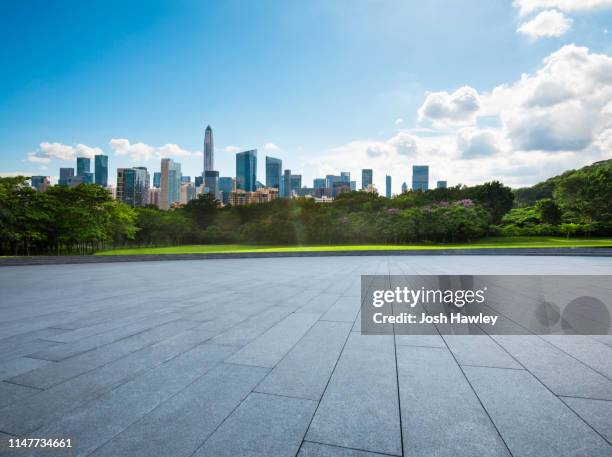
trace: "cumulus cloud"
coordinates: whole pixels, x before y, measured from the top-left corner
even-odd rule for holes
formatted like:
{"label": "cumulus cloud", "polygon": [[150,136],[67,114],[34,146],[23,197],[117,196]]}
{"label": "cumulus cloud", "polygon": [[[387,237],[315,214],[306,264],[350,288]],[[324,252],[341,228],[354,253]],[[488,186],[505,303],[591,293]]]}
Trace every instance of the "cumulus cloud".
{"label": "cumulus cloud", "polygon": [[517,32],[522,33],[532,39],[537,39],[543,37],[558,37],[563,35],[570,30],[573,21],[562,13],[556,10],[548,10],[539,13],[535,18],[523,23],[518,27]]}
{"label": "cumulus cloud", "polygon": [[236,153],[241,151],[241,149],[240,147],[229,145],[231,146],[226,146],[224,150],[229,153]]}
{"label": "cumulus cloud", "polygon": [[263,150],[268,151],[280,151],[280,147],[270,141],[263,146]]}
{"label": "cumulus cloud", "polygon": [[463,128],[457,134],[457,147],[460,158],[466,159],[471,158],[493,156],[500,152],[500,140],[498,131],[494,129]]}
{"label": "cumulus cloud", "polygon": [[96,155],[103,154],[103,152],[100,148],[92,147],[82,144],[78,144],[75,146],[67,145],[55,142],[42,142],[37,150],[27,154],[27,161],[35,163],[48,164],[51,160],[74,161],[78,157],[85,157],[92,158]]}
{"label": "cumulus cloud", "polygon": [[404,119],[402,118],[397,118],[395,121],[395,125],[399,127],[400,126],[404,123]]}
{"label": "cumulus cloud", "polygon": [[587,11],[600,8],[612,7],[612,0],[514,0],[513,5],[519,9],[520,15],[526,15],[538,10],[554,8],[567,12],[578,11]]}
{"label": "cumulus cloud", "polygon": [[171,158],[181,158],[201,155],[201,153],[190,151],[182,148],[176,144],[168,144],[158,147],[154,147],[144,143],[140,142],[132,144],[128,139],[110,139],[109,146],[117,156],[126,156],[131,158],[135,162],[148,161],[152,159]]}
{"label": "cumulus cloud", "polygon": [[447,180],[450,185],[479,183],[496,178],[513,187],[533,184],[565,170],[612,157],[612,56],[591,52],[585,47],[566,45],[546,57],[536,71],[522,75],[518,80],[499,85],[489,92],[478,92],[471,88],[450,92],[429,93],[419,112],[420,118],[432,120],[433,128],[404,130],[383,141],[355,140],[314,157],[309,164],[322,175],[346,170],[359,175],[361,168],[373,168],[376,188],[384,190],[384,174],[393,174],[394,191],[398,191],[402,181],[410,182],[412,164],[426,164],[430,166],[430,181]]}
{"label": "cumulus cloud", "polygon": [[468,86],[462,86],[453,93],[443,92],[431,92],[427,94],[424,103],[418,110],[419,120],[429,119],[436,125],[445,126],[443,125],[463,124],[472,122],[480,107],[480,104],[478,92],[473,88]]}

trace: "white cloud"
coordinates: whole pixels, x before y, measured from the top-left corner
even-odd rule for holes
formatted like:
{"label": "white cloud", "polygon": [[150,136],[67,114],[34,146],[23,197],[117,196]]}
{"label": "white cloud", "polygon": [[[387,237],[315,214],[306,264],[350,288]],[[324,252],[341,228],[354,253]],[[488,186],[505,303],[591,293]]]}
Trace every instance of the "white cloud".
{"label": "white cloud", "polygon": [[457,149],[461,158],[466,159],[471,158],[492,156],[497,154],[501,151],[499,132],[495,129],[487,129],[465,128],[457,131]]}
{"label": "white cloud", "polygon": [[443,92],[432,92],[428,93],[423,104],[418,110],[419,120],[431,120],[435,125],[440,126],[464,124],[472,122],[476,113],[480,107],[479,95],[474,88],[467,86],[462,86],[453,93]]}
{"label": "white cloud", "polygon": [[42,142],[37,150],[27,154],[27,161],[35,163],[48,164],[51,160],[74,161],[78,157],[87,157],[92,158],[96,155],[103,154],[103,152],[100,148],[92,147],[82,144],[78,144],[75,146],[66,145],[61,143],[53,142]]}
{"label": "white cloud", "polygon": [[537,39],[543,37],[558,37],[563,35],[570,30],[573,21],[562,13],[556,10],[548,10],[539,13],[536,17],[529,21],[521,24],[517,30],[517,32],[522,33],[532,39]]}
{"label": "white cloud", "polygon": [[[402,130],[385,141],[356,140],[329,150],[325,154],[313,157],[309,164],[317,170],[319,176],[346,170],[359,178],[361,168],[373,168],[376,188],[384,190],[384,174],[393,175],[394,191],[398,192],[402,181],[410,182],[412,164],[426,164],[430,166],[430,182],[440,179],[455,185],[459,183],[472,184],[497,179],[512,187],[530,185],[571,168],[577,168],[596,161],[612,157],[612,56],[590,52],[586,47],[567,45],[546,57],[535,72],[522,75],[518,80],[497,86],[492,91],[477,93],[475,89],[463,88],[453,93],[445,92],[429,93],[419,112],[421,118],[431,120],[434,128]],[[494,119],[496,127],[489,126]]]}
{"label": "white cloud", "polygon": [[554,8],[567,12],[576,11],[586,11],[601,8],[612,7],[612,0],[514,0],[513,5],[519,9],[520,15],[526,15],[538,10]]}
{"label": "white cloud", "polygon": [[236,146],[231,145],[224,148],[225,152],[232,153],[236,153],[241,151],[241,148]]}
{"label": "white cloud", "polygon": [[404,119],[402,118],[397,118],[395,121],[395,125],[399,127],[400,126],[404,123]]}
{"label": "white cloud", "polygon": [[148,161],[153,159],[170,158],[180,158],[201,156],[201,153],[190,151],[182,148],[176,144],[168,144],[158,147],[154,147],[144,143],[140,142],[132,144],[128,139],[110,139],[109,146],[117,156],[126,156],[131,158],[133,162],[139,162]]}
{"label": "white cloud", "polygon": [[269,142],[265,144],[262,149],[266,151],[280,151],[280,147],[275,144],[271,142]]}

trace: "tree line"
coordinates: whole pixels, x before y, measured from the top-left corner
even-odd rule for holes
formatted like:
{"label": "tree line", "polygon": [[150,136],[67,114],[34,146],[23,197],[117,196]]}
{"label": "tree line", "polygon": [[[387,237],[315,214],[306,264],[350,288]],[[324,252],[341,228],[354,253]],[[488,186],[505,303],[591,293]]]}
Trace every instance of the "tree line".
{"label": "tree line", "polygon": [[9,255],[87,253],[108,247],[173,245],[209,243],[315,244],[409,243],[414,242],[466,242],[493,235],[610,235],[612,231],[612,160],[564,174],[545,193],[539,188],[513,190],[496,181],[474,186],[458,186],[427,191],[410,191],[390,199],[374,193],[359,191],[340,194],[332,203],[315,203],[311,198],[280,199],[264,204],[222,207],[212,196],[204,193],[180,208],[162,211],[154,207],[132,208],[116,200],[103,188],[88,183],[74,187],[56,186],[40,193],[29,187],[25,177],[0,178],[0,253]]}

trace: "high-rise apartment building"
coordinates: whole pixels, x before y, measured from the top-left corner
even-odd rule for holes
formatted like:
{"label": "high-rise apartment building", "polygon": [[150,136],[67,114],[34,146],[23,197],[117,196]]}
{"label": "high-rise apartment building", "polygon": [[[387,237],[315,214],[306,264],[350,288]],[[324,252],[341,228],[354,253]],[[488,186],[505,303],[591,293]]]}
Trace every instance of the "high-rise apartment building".
{"label": "high-rise apartment building", "polygon": [[426,191],[428,190],[429,172],[429,166],[425,165],[414,165],[412,169],[413,169],[412,178],[412,190],[414,191],[419,190]]}
{"label": "high-rise apartment building", "polygon": [[392,194],[392,188],[391,190],[392,184],[391,176],[390,175],[386,175],[386,194],[385,194],[387,198],[391,198]]}
{"label": "high-rise apartment building", "polygon": [[248,192],[252,192],[256,190],[257,164],[257,150],[250,150],[242,152],[236,154],[236,185],[237,189],[244,190]]}
{"label": "high-rise apartment building", "polygon": [[372,186],[373,180],[373,173],[372,169],[362,169],[362,190],[366,190],[370,187]]}
{"label": "high-rise apartment building", "polygon": [[214,170],[214,145],[212,128],[208,125],[205,131],[203,152],[204,156],[204,165],[203,172]]}
{"label": "high-rise apartment building", "polygon": [[90,158],[84,157],[77,157],[76,161],[77,165],[77,176],[84,176],[85,173],[89,173],[90,171],[90,166],[91,162]]}
{"label": "high-rise apartment building", "polygon": [[95,163],[95,183],[105,188],[108,186],[108,155],[96,155],[94,159]]}
{"label": "high-rise apartment building", "polygon": [[160,201],[160,209],[168,209],[172,204],[180,201],[180,189],[181,167],[180,163],[176,162],[168,158],[163,158],[161,161],[161,169],[160,186],[161,190]]}
{"label": "high-rise apartment building", "polygon": [[282,175],[282,163],[281,159],[266,156],[266,187],[280,189],[281,185]]}
{"label": "high-rise apartment building", "polygon": [[135,207],[143,207],[149,203],[149,187],[150,177],[146,167],[135,167],[133,168],[117,168],[117,175],[116,198],[126,204]]}

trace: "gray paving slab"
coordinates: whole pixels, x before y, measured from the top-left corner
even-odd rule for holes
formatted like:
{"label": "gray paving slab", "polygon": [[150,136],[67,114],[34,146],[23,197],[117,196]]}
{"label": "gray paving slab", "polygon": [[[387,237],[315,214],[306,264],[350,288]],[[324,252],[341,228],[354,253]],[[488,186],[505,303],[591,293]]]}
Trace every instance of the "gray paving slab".
{"label": "gray paving slab", "polygon": [[10,383],[6,382],[0,382],[0,408],[7,406],[15,402],[36,394],[41,390],[33,388]]}
{"label": "gray paving slab", "polygon": [[397,346],[398,374],[404,447],[405,454],[412,456],[500,456],[509,455],[504,443],[453,357],[447,349],[403,346]]}
{"label": "gray paving slab", "polygon": [[262,457],[294,457],[298,451],[316,407],[316,402],[310,400],[290,398],[258,393],[251,393],[247,398],[226,420],[212,435],[193,456],[196,457],[233,457],[237,456]]}
{"label": "gray paving slab", "polygon": [[382,454],[333,446],[304,441],[297,457],[384,457],[388,454]]}
{"label": "gray paving slab", "polygon": [[177,457],[190,456],[216,429],[222,422],[247,396],[256,384],[268,373],[268,369],[243,365],[229,364],[222,363],[176,395],[165,402],[91,454],[96,457],[114,457],[119,456],[142,457]]}
{"label": "gray paving slab", "polygon": [[360,298],[356,297],[342,297],[337,300],[321,318],[321,320],[333,321],[348,322],[353,323],[359,310],[361,305]]}
{"label": "gray paving slab", "polygon": [[165,401],[185,388],[203,375],[233,352],[235,348],[205,343],[185,353],[105,394],[93,401],[66,414],[60,419],[36,431],[39,436],[76,436],[74,453],[66,452],[66,455],[86,456],[134,423]]}
{"label": "gray paving slab", "polygon": [[382,336],[378,335],[366,336],[351,332],[337,365],[307,434],[307,440],[327,444],[397,455],[401,455],[401,439],[394,343],[393,336]]}
{"label": "gray paving slab", "polygon": [[587,423],[601,435],[608,443],[612,444],[612,401],[604,400],[595,400],[579,398],[565,397],[561,397],[561,400],[567,405]]}
{"label": "gray paving slab", "polygon": [[60,418],[69,411],[89,401],[123,383],[142,372],[152,368],[194,347],[210,338],[210,334],[195,330],[181,333],[177,336],[134,352],[99,368],[85,373],[60,384],[38,393],[8,407],[0,410],[0,430],[6,430],[18,434],[27,434],[51,422]]}
{"label": "gray paving slab", "polygon": [[230,329],[216,336],[212,341],[218,344],[223,344],[243,346],[253,340],[277,323],[290,314],[291,310],[284,307],[273,306],[239,323]]}
{"label": "gray paving slab", "polygon": [[258,386],[255,390],[260,392],[319,401],[331,376],[346,340],[351,327],[351,323],[318,321]]}
{"label": "gray paving slab", "polygon": [[492,337],[548,388],[558,395],[612,400],[612,381],[538,336],[524,335],[516,336],[497,335]]}
{"label": "gray paving slab", "polygon": [[0,362],[0,380],[6,380],[41,367],[51,363],[50,361],[36,359],[25,357],[17,357]]}
{"label": "gray paving slab", "polygon": [[522,369],[524,368],[488,335],[444,335],[443,338],[459,364],[465,365]]}
{"label": "gray paving slab", "polygon": [[528,456],[551,457],[576,456],[581,455],[593,457],[598,456],[611,456],[612,446],[593,430],[558,398],[539,382],[536,378],[526,371],[475,367],[464,367],[465,371],[472,385],[512,453],[516,457]]}
{"label": "gray paving slab", "polygon": [[543,336],[544,339],[571,356],[579,360],[594,370],[600,373],[610,379],[612,379],[612,348],[600,341],[596,340],[589,336],[575,335],[551,335],[547,336]]}
{"label": "gray paving slab", "polygon": [[228,360],[230,362],[271,368],[275,366],[285,355],[302,337],[318,319],[320,315],[312,313],[295,313],[289,315],[271,328],[266,332],[245,346]]}
{"label": "gray paving slab", "polygon": [[168,323],[138,334],[63,361],[48,364],[25,374],[13,377],[9,381],[24,385],[45,389],[104,365],[131,353],[165,339],[170,338],[183,331],[196,327],[198,323],[180,320]]}

